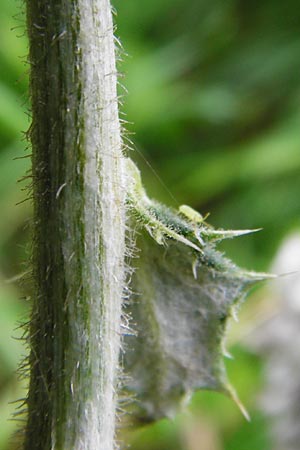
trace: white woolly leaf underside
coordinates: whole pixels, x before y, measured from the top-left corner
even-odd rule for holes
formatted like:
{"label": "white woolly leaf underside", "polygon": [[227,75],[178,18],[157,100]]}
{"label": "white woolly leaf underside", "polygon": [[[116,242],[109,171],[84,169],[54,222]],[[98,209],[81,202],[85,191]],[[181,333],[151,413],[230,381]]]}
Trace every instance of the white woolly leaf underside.
{"label": "white woolly leaf underside", "polygon": [[199,213],[184,205],[176,211],[149,199],[142,186],[139,171],[129,159],[126,166],[131,177],[129,192],[129,204],[133,223],[137,230],[136,237],[136,245],[139,250],[131,286],[132,293],[128,308],[137,336],[126,336],[124,361],[125,369],[129,376],[127,388],[135,395],[138,406],[135,411],[138,418],[148,420],[174,415],[182,401],[187,395],[198,389],[208,389],[221,391],[230,395],[239,405],[246,416],[244,411],[227,379],[223,360],[224,348],[224,337],[228,318],[232,316],[247,290],[254,282],[266,278],[267,274],[259,274],[241,270],[214,248],[217,241],[243,234],[250,231],[231,231],[215,230],[207,224]]}

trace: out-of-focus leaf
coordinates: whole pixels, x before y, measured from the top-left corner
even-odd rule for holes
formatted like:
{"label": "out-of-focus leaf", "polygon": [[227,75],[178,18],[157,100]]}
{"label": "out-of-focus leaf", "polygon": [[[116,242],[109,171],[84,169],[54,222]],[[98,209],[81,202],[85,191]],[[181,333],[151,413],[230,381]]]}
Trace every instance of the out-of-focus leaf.
{"label": "out-of-focus leaf", "polygon": [[14,372],[16,370],[24,349],[23,342],[18,339],[23,333],[22,329],[17,329],[17,320],[24,321],[26,312],[28,312],[28,307],[20,301],[16,300],[16,295],[15,290],[8,284],[6,284],[2,279],[0,287],[0,306],[1,310],[0,323],[0,364],[1,368],[0,372],[2,377]]}
{"label": "out-of-focus leaf", "polygon": [[21,107],[21,99],[16,93],[0,82],[0,96],[1,100],[0,117],[0,130],[3,135],[7,135],[17,137],[21,136],[21,132],[27,130],[28,126],[27,118],[23,111]]}
{"label": "out-of-focus leaf", "polygon": [[24,94],[27,86],[28,74],[28,67],[25,61],[27,58],[27,42],[25,38],[25,18],[21,11],[17,12],[18,17],[14,16],[15,8],[14,2],[2,1],[1,5],[0,28],[0,40],[1,44],[0,49],[0,60],[1,66],[0,79],[13,89],[14,91],[18,91]]}
{"label": "out-of-focus leaf", "polygon": [[15,445],[11,445],[17,441],[13,436],[22,427],[21,423],[13,420],[13,415],[16,411],[16,399],[20,399],[25,397],[26,393],[26,388],[23,383],[17,382],[16,378],[12,378],[10,383],[1,391],[0,398],[0,450],[5,450],[15,448]]}
{"label": "out-of-focus leaf", "polygon": [[[221,152],[203,160],[202,154],[186,156],[181,165],[181,175],[175,167],[179,166],[178,161],[175,159],[164,168],[167,179],[173,177],[176,172],[176,181],[172,186],[172,182],[168,183],[175,195],[182,192],[187,200],[193,204],[210,199],[237,184],[246,184],[279,177],[299,171],[300,165],[300,146],[298,136],[299,115],[297,114],[285,123],[250,143],[230,149],[230,152]],[[182,175],[185,170],[185,176]]]}
{"label": "out-of-focus leaf", "polygon": [[0,198],[5,196],[9,193],[14,190],[20,191],[20,188],[26,186],[26,182],[23,183],[23,186],[17,183],[19,180],[29,174],[30,166],[30,157],[26,158],[26,153],[24,153],[23,146],[20,142],[16,141],[14,144],[2,150],[0,154],[0,165],[2,174],[0,180]]}

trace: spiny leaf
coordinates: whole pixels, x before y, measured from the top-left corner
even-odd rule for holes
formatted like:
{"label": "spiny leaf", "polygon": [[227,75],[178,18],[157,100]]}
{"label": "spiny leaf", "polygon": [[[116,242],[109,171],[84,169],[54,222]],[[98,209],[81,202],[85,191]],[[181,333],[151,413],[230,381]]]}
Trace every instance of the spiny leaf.
{"label": "spiny leaf", "polygon": [[[200,215],[185,205],[177,212],[149,199],[142,186],[138,170],[131,161],[129,164],[132,175],[132,182],[129,192],[129,201],[133,219],[138,227],[137,240],[136,244],[139,252],[132,281],[132,296],[129,308],[133,323],[137,331],[137,336],[126,337],[125,367],[131,378],[127,387],[136,394],[139,405],[136,412],[139,417],[150,420],[173,415],[184,397],[194,391],[203,388],[224,392],[233,398],[247,416],[227,378],[223,360],[224,342],[227,321],[231,317],[250,286],[259,280],[266,279],[268,275],[244,271],[240,269],[215,249],[215,239],[225,238],[227,232],[215,230],[206,224]],[[229,237],[234,237],[236,233],[231,231]]]}

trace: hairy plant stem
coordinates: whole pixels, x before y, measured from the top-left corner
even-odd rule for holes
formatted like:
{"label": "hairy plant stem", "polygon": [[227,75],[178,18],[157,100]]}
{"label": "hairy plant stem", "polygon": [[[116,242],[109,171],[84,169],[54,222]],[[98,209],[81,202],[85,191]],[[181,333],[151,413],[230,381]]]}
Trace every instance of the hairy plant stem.
{"label": "hairy plant stem", "polygon": [[33,149],[32,164],[33,168],[34,228],[33,272],[35,287],[30,334],[30,385],[28,397],[28,418],[25,434],[24,450],[112,450],[114,446],[116,391],[118,380],[118,359],[120,342],[121,303],[124,280],[125,225],[124,188],[124,166],[122,158],[116,87],[116,74],[112,18],[109,0],[27,0],[27,17],[30,46],[32,116],[31,140]]}

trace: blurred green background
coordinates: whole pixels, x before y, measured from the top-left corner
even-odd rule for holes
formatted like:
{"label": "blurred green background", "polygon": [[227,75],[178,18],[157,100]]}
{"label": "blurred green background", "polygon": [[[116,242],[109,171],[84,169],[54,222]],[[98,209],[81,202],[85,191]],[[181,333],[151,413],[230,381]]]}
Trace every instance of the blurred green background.
{"label": "blurred green background", "polygon": [[[222,247],[237,264],[256,270],[267,270],[283,237],[300,224],[300,153],[299,130],[300,108],[300,9],[295,0],[268,0],[262,1],[226,0],[115,0],[117,32],[124,47],[120,52],[120,91],[122,118],[126,121],[124,137],[130,148],[129,153],[137,161],[150,196],[176,207],[182,203],[189,204],[203,214],[210,212],[209,222],[217,227],[230,228],[264,228],[260,233],[231,241]],[[17,183],[29,170],[29,160],[22,157],[28,153],[22,132],[28,130],[28,67],[26,63],[27,47],[24,12],[20,1],[2,0],[0,20],[0,123],[1,147],[0,160],[0,317],[0,450],[14,449],[16,444],[9,437],[21,425],[9,419],[16,406],[8,402],[24,396],[24,383],[15,375],[18,363],[26,352],[21,341],[14,339],[23,333],[17,326],[28,316],[28,286],[14,279],[27,269],[30,250],[30,201],[15,205],[26,198],[25,182]],[[203,392],[195,395],[190,406],[194,418],[187,427],[184,417],[125,432],[133,450],[271,450],[268,420],[258,411],[257,396],[262,384],[262,361],[236,341],[243,332],[233,330],[231,352],[236,360],[228,363],[229,374],[252,417],[251,423],[247,423],[229,400],[217,394]],[[262,292],[256,291],[244,307],[247,325],[259,315]],[[201,433],[202,447],[197,433]],[[243,330],[243,320],[238,330]]]}

